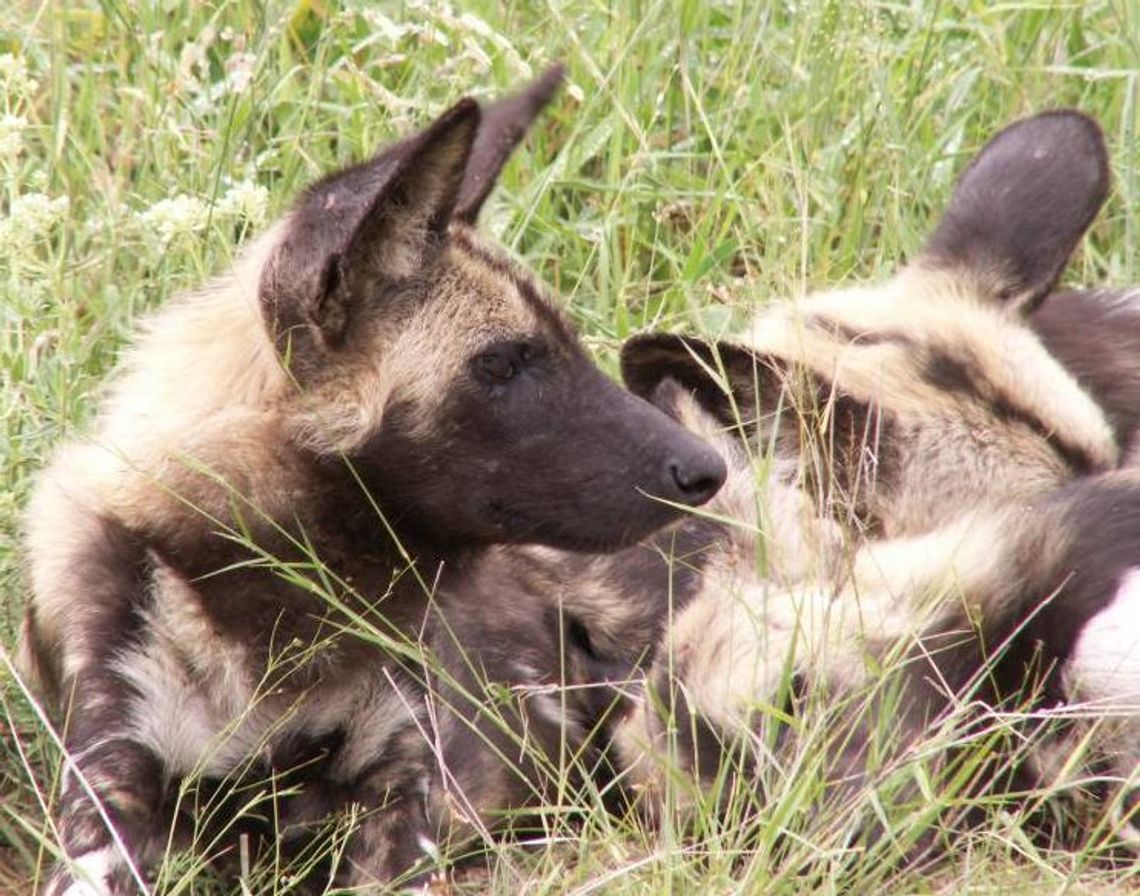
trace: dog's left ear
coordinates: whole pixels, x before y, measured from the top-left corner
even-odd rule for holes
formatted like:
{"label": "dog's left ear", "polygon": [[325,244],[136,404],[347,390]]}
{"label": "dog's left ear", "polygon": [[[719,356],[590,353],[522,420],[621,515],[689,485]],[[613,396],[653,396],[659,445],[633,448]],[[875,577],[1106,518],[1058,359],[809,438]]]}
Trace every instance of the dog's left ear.
{"label": "dog's left ear", "polygon": [[651,402],[655,401],[657,388],[668,379],[674,381],[691,394],[697,403],[726,426],[750,425],[759,416],[769,411],[778,400],[784,382],[783,367],[776,361],[735,344],[722,341],[712,342],[696,337],[657,333],[648,333],[631,337],[623,345],[621,353],[621,376],[631,392]]}
{"label": "dog's left ear", "polygon": [[1071,109],[1043,113],[1012,124],[992,138],[962,174],[944,214],[918,260],[920,266],[966,275],[991,299],[1026,312],[1035,307],[1056,284],[1070,256],[1104,202],[1109,186],[1108,156],[1101,130],[1091,118]]}
{"label": "dog's left ear", "polygon": [[264,319],[273,338],[297,370],[344,342],[350,323],[362,307],[375,302],[384,285],[404,280],[428,266],[445,241],[448,223],[452,218],[481,117],[477,102],[467,98],[454,106],[419,133],[387,149],[370,160],[331,175],[308,188],[299,199],[260,275],[259,297]]}
{"label": "dog's left ear", "polygon": [[553,67],[522,90],[483,108],[481,122],[470,155],[454,212],[454,217],[469,224],[473,224],[507,160],[534,120],[551,99],[562,82],[564,70],[561,65]]}

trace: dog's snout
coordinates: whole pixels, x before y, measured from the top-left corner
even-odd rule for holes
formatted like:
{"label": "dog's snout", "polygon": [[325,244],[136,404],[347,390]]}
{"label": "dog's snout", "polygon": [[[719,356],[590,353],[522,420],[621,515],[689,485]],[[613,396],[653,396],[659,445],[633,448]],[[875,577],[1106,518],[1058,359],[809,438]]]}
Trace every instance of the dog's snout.
{"label": "dog's snout", "polygon": [[670,483],[676,490],[679,501],[691,506],[699,506],[712,498],[723,485],[727,476],[727,468],[724,459],[715,451],[708,449],[682,457],[675,456],[668,461],[668,474]]}

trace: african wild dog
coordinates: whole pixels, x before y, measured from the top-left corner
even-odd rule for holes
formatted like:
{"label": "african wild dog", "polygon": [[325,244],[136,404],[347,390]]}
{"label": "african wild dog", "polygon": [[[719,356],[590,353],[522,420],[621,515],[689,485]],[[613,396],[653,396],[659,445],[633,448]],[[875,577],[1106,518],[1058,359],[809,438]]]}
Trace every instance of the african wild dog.
{"label": "african wild dog", "polygon": [[417,134],[312,186],[229,274],[207,290],[172,303],[148,322],[113,385],[90,437],[65,447],[39,481],[28,515],[27,547],[33,593],[25,625],[24,660],[62,715],[69,764],[58,815],[65,857],[47,886],[48,894],[130,893],[167,846],[173,803],[191,804],[178,785],[187,775],[215,779],[294,772],[280,787],[297,791],[271,809],[281,828],[300,829],[342,809],[358,814],[335,880],[342,885],[380,886],[416,863],[426,841],[422,794],[429,771],[418,647],[433,590],[493,543],[531,542],[571,549],[614,549],[635,542],[714,495],[726,474],[720,456],[666,416],[610,381],[589,361],[562,313],[529,275],[476,235],[472,225],[505,160],[561,79],[554,69],[521,92],[486,108],[464,99]]}
{"label": "african wild dog", "polygon": [[[823,518],[855,520],[843,576],[782,586],[738,563],[730,582],[712,574],[673,622],[641,696],[614,734],[624,768],[649,789],[661,779],[666,726],[687,734],[671,746],[700,773],[716,768],[725,742],[737,744],[757,710],[814,691],[844,698],[877,693],[838,727],[831,777],[855,788],[877,785],[870,753],[875,711],[890,703],[896,759],[964,702],[993,713],[1017,708],[1046,711],[1018,729],[1036,744],[1001,782],[1011,789],[1052,782],[1065,766],[1052,760],[1090,732],[1119,838],[1140,845],[1140,824],[1126,817],[1134,807],[1140,731],[1140,596],[1134,582],[1140,554],[1140,479],[1133,470],[1111,471],[1119,447],[1133,441],[1140,419],[1133,363],[1124,352],[1137,338],[1134,292],[1051,292],[1068,255],[1105,196],[1106,160],[1099,128],[1077,112],[1052,112],[1018,122],[995,136],[963,174],[945,216],[916,262],[886,286],[808,298],[796,306],[760,313],[745,341],[715,343],[661,336],[637,338],[626,345],[622,371],[633,390],[648,396],[663,377],[679,378],[720,419],[783,456],[803,458],[792,484],[817,500]],[[1069,719],[1066,738],[1045,722],[1051,710]],[[878,677],[889,666],[895,669],[890,702]],[[1121,328],[1121,347],[1094,340]]]}
{"label": "african wild dog", "polygon": [[[1100,620],[1129,554],[1102,559],[1080,540],[1096,537],[1074,521],[1134,487],[1134,475],[1109,473],[1140,420],[1140,400],[1114,382],[1110,371],[1126,368],[1120,355],[1109,351],[1107,369],[1089,342],[1081,356],[1062,321],[1077,318],[1086,299],[1089,317],[1074,326],[1087,337],[1137,314],[1117,293],[1051,293],[1071,252],[1107,195],[1107,156],[1098,126],[1077,112],[1051,112],[1017,123],[995,136],[964,173],[941,221],[919,257],[886,285],[822,294],[764,309],[741,341],[708,341],[660,334],[636,337],[623,349],[623,376],[646,399],[683,387],[700,406],[682,415],[707,433],[709,416],[739,439],[735,448],[717,440],[731,460],[729,482],[710,508],[644,546],[591,561],[548,550],[512,553],[466,586],[481,599],[455,602],[453,642],[479,646],[450,660],[523,694],[515,715],[529,715],[532,739],[548,750],[569,740],[590,767],[610,765],[652,805],[675,760],[708,779],[719,773],[723,747],[749,732],[760,707],[796,703],[805,688],[851,695],[874,684],[873,668],[903,649],[901,752],[970,685],[992,709],[1026,694],[1041,704],[1123,696],[1097,653],[1106,623]],[[510,767],[500,729],[451,691],[453,753],[467,757],[443,803],[444,826],[469,824],[533,799],[537,769]],[[864,778],[870,717],[848,717],[834,769],[857,787]],[[1104,743],[1119,777],[1128,777],[1140,754],[1126,741]],[[771,458],[764,487],[753,487],[747,457]],[[641,666],[644,687],[607,692],[605,683],[626,678]],[[523,630],[529,652],[495,650]],[[481,741],[495,745],[480,761],[471,758]],[[1126,637],[1125,664],[1136,664]]]}

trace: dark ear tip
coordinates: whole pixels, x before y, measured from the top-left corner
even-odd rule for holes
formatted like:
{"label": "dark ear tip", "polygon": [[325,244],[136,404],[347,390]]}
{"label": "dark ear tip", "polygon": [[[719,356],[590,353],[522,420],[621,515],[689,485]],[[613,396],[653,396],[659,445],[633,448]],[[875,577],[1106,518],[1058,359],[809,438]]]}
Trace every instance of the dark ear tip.
{"label": "dark ear tip", "polygon": [[552,66],[545,71],[541,75],[526,86],[515,96],[524,102],[527,109],[535,116],[549,103],[564,81],[565,73],[565,66],[559,63]]}
{"label": "dark ear tip", "polygon": [[1064,130],[1063,137],[1073,142],[1085,141],[1089,152],[1103,160],[1107,172],[1108,150],[1102,128],[1096,120],[1080,110],[1069,108],[1061,108],[1042,112],[1014,124],[1011,128],[1016,127],[1020,124],[1029,125],[1036,123],[1040,126]]}
{"label": "dark ear tip", "polygon": [[1102,130],[1098,122],[1088,114],[1073,108],[1058,108],[1043,111],[1014,123],[1011,127],[1015,127],[1019,124],[1026,124],[1036,121],[1062,124],[1080,131],[1098,146],[1104,146],[1104,139]]}
{"label": "dark ear tip", "polygon": [[538,77],[534,83],[542,94],[545,101],[557,91],[565,79],[566,68],[563,63],[555,63],[546,70],[543,74]]}
{"label": "dark ear tip", "polygon": [[461,124],[465,124],[473,128],[477,127],[482,114],[480,105],[473,97],[464,97],[457,102],[439,116],[433,124],[433,128],[445,128]]}
{"label": "dark ear tip", "polygon": [[1108,187],[1111,177],[1110,156],[1103,130],[1099,123],[1089,115],[1074,109],[1057,110],[1054,114],[1063,119],[1083,136],[1087,143],[1090,154],[1096,158],[1102,182],[1102,200],[1107,195]]}
{"label": "dark ear tip", "polygon": [[560,85],[564,74],[563,66],[556,65],[518,91],[486,105],[483,109],[480,128],[455,212],[456,218],[473,225],[480,210],[506,161],[533,121],[547,104]]}
{"label": "dark ear tip", "polygon": [[1068,147],[1076,151],[1088,161],[1092,161],[1095,165],[1099,179],[1103,181],[1105,191],[1110,177],[1109,154],[1103,131],[1098,122],[1086,113],[1070,108],[1060,108],[1041,112],[1014,122],[1003,129],[990,140],[990,146],[1021,137],[1027,133],[1034,134],[1037,143]]}

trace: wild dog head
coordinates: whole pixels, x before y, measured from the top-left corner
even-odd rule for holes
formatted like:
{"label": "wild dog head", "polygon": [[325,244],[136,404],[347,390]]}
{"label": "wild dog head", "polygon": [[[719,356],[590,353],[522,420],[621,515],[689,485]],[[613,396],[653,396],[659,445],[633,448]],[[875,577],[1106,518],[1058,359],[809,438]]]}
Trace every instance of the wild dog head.
{"label": "wild dog head", "polygon": [[1070,255],[1103,202],[1108,188],[1107,154],[1097,124],[1072,110],[1043,113],[1008,127],[989,142],[961,176],[946,211],[918,257],[884,284],[822,293],[763,309],[740,340],[713,343],[667,335],[648,335],[629,341],[623,354],[623,375],[633,391],[646,396],[664,375],[679,378],[727,423],[742,423],[782,455],[798,458],[801,481],[829,511],[848,514],[878,534],[897,535],[923,530],[950,519],[977,503],[1036,494],[1075,476],[1113,467],[1118,449],[1104,413],[1035,336],[1026,318],[1054,287]]}
{"label": "wild dog head", "polygon": [[716,453],[643,401],[609,382],[587,358],[569,323],[531,276],[476,234],[472,226],[509,153],[556,88],[562,74],[556,68],[520,93],[483,110],[472,100],[461,101],[420,133],[311,187],[293,210],[260,278],[260,301],[264,319],[298,392],[293,399],[294,433],[316,456],[347,458],[402,527],[447,542],[533,541],[566,547],[611,548],[635,541],[674,517],[672,504],[697,505],[713,495],[725,477],[723,463]]}
{"label": "wild dog head", "polygon": [[[728,589],[740,579],[756,576],[756,535],[761,519],[779,518],[779,544],[769,544],[768,562],[783,572],[808,566],[830,543],[797,490],[787,487],[757,492],[754,465],[743,443],[669,377],[654,388],[651,403],[720,452],[728,468],[726,483],[701,511],[686,514],[676,526],[620,551],[599,555],[537,547],[492,548],[439,591],[435,607],[441,617],[432,647],[438,664],[434,697],[440,762],[444,775],[430,793],[431,813],[446,839],[471,837],[475,818],[489,829],[508,826],[517,833],[527,830],[557,790],[585,775],[618,806],[623,786],[610,787],[609,740],[611,733],[665,737],[656,715],[647,714],[635,682],[653,661],[673,612],[681,613],[694,601],[709,601],[705,587]],[[671,668],[672,655],[652,668]],[[636,758],[632,748],[621,760]]]}

